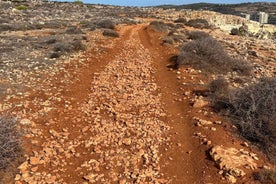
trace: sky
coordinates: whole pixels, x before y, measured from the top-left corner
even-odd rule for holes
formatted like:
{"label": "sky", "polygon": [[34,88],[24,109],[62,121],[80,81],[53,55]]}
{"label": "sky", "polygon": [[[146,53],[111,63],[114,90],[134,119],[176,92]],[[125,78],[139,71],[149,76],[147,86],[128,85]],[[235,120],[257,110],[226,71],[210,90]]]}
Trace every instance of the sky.
{"label": "sky", "polygon": [[[248,2],[276,2],[276,0],[82,0],[82,2],[94,4],[107,4],[111,5],[130,6],[150,6],[157,5],[172,4],[176,5],[187,4],[202,2],[214,3],[227,4],[232,4]],[[75,1],[73,0],[58,0],[61,1],[65,1],[69,2],[70,1]]]}

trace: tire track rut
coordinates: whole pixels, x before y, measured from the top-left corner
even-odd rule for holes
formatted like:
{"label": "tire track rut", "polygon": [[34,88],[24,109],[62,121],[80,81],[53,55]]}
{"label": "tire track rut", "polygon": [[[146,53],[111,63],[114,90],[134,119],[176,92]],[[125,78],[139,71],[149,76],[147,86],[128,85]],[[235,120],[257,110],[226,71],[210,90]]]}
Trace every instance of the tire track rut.
{"label": "tire track rut", "polygon": [[[115,48],[118,52],[102,71],[94,74],[87,100],[81,103],[73,100],[70,104],[74,104],[73,108],[61,113],[57,112],[55,120],[50,122],[46,127],[40,126],[33,129],[35,138],[42,137],[40,146],[35,146],[35,151],[29,151],[26,156],[27,160],[19,167],[21,174],[14,179],[18,182],[29,183],[142,183],[169,183],[160,171],[160,146],[164,144],[167,140],[166,134],[169,128],[162,119],[166,116],[161,103],[161,96],[152,74],[153,70],[151,66],[152,60],[149,51],[143,46],[139,37],[138,32],[141,26],[130,26],[121,31],[127,35],[127,40],[123,42],[121,48]],[[74,99],[79,100],[74,92]],[[78,93],[83,97],[85,95]]]}

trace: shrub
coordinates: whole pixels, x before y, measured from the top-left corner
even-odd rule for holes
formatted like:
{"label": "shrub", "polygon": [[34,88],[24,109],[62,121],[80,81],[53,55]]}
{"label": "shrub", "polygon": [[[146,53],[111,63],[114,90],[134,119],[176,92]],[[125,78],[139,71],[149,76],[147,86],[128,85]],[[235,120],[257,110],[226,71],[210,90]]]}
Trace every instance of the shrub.
{"label": "shrub", "polygon": [[177,23],[181,23],[183,24],[187,23],[187,20],[184,18],[181,17],[177,19],[173,22]]}
{"label": "shrub", "polygon": [[47,44],[53,44],[57,42],[57,39],[53,38],[51,38],[47,40],[44,42]]}
{"label": "shrub", "polygon": [[55,44],[54,47],[54,52],[61,52],[61,53],[65,52],[69,52],[83,50],[85,49],[85,47],[80,40],[76,39],[71,42],[60,42]]}
{"label": "shrub", "polygon": [[18,10],[27,10],[28,8],[28,7],[24,5],[20,5],[15,8]]}
{"label": "shrub", "polygon": [[71,44],[70,44],[66,42],[65,43],[63,42],[58,42],[60,43],[56,43],[54,46],[54,51],[57,52],[69,52],[73,49]]}
{"label": "shrub", "polygon": [[82,5],[84,3],[80,0],[75,0],[74,3],[75,4]]}
{"label": "shrub", "polygon": [[170,44],[170,45],[174,43],[174,39],[170,36],[167,36],[162,39],[163,43],[161,44]]}
{"label": "shrub", "polygon": [[192,31],[188,33],[188,38],[194,40],[205,38],[211,36],[207,33],[202,31]]}
{"label": "shrub", "polygon": [[61,54],[57,52],[54,52],[50,54],[49,57],[49,58],[53,59],[54,58],[58,58],[62,55]]}
{"label": "shrub", "polygon": [[15,161],[20,157],[22,156],[21,138],[21,134],[17,131],[18,129],[17,124],[17,120],[13,118],[2,115],[0,118],[0,170],[5,170],[11,163]]}
{"label": "shrub", "polygon": [[263,79],[258,83],[245,88],[246,89],[237,90],[230,92],[229,96],[230,112],[230,117],[238,128],[239,132],[247,139],[255,143],[262,148],[273,161],[276,161],[276,122],[276,77],[271,78],[267,78]]}
{"label": "shrub", "polygon": [[269,183],[273,184],[276,183],[276,170],[274,169],[269,170],[265,169],[264,169],[259,172],[254,174],[254,176],[255,180],[259,180],[262,183],[271,184]]}
{"label": "shrub", "polygon": [[97,25],[98,27],[102,28],[111,29],[115,29],[115,25],[113,21],[109,20],[102,20],[98,22]]}
{"label": "shrub", "polygon": [[[235,71],[239,74],[246,75],[251,72],[249,64],[244,61],[231,58],[225,51],[220,43],[216,40],[211,37],[206,37],[196,40],[192,41],[186,44],[181,48],[180,53],[178,57],[176,65],[179,67],[182,65],[189,65],[194,67],[205,71],[211,73],[219,73],[224,74],[228,72]],[[245,70],[248,69],[249,71]]]}
{"label": "shrub", "polygon": [[215,110],[223,112],[237,127],[240,134],[245,138],[250,141],[254,143],[261,148],[274,163],[276,162],[276,121],[275,123],[276,115],[276,76],[271,78],[266,78],[262,79],[257,83],[253,85],[247,87],[243,89],[239,89],[231,90],[228,88],[228,84],[226,80],[221,78],[215,80],[210,83],[209,88],[211,95],[212,106]]}
{"label": "shrub", "polygon": [[65,32],[67,34],[84,34],[84,33],[80,28],[73,26],[72,27],[68,27]]}
{"label": "shrub", "polygon": [[239,35],[240,34],[238,28],[232,28],[231,31],[231,33],[229,34],[234,35]]}
{"label": "shrub", "polygon": [[206,28],[206,29],[210,28],[210,26],[207,20],[203,19],[191,19],[193,20],[189,20],[186,24],[188,26],[196,28],[200,28],[201,29]]}
{"label": "shrub", "polygon": [[85,46],[82,42],[81,40],[77,39],[73,40],[70,44],[73,46],[73,50],[76,51],[85,50]]}
{"label": "shrub", "polygon": [[103,32],[104,37],[105,36],[114,37],[119,37],[119,35],[116,31],[109,29],[105,29]]}
{"label": "shrub", "polygon": [[210,96],[211,104],[213,108],[215,111],[219,111],[223,109],[227,109],[229,105],[228,97],[229,93],[229,85],[228,81],[224,78],[223,77],[219,77],[218,79],[212,81],[209,85]]}
{"label": "shrub", "polygon": [[168,29],[167,25],[163,22],[161,21],[152,21],[150,24],[150,25],[153,29],[157,31],[166,32]]}
{"label": "shrub", "polygon": [[246,36],[250,35],[249,34],[248,26],[244,24],[243,26],[242,24],[242,26],[238,28],[234,28],[232,29],[230,34],[233,35]]}

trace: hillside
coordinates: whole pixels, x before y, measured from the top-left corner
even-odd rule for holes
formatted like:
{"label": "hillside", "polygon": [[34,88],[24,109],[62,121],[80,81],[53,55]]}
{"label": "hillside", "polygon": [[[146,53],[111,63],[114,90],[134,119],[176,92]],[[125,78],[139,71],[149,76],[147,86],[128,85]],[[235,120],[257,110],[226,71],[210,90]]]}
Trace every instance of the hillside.
{"label": "hillside", "polygon": [[219,4],[203,3],[199,3],[184,5],[174,6],[176,5],[170,5],[158,6],[158,7],[166,9],[168,9],[172,8],[178,10],[184,9],[199,10],[206,10],[218,12],[224,14],[236,15],[240,16],[242,13],[253,14],[260,12],[265,12],[270,14],[270,18],[275,20],[276,16],[276,3],[271,2],[269,3],[263,2],[259,2],[257,3],[251,3],[231,4]]}
{"label": "hillside", "polygon": [[29,184],[29,183],[54,184],[59,183],[70,184],[111,183],[117,184],[138,183],[169,184],[246,183],[250,184],[275,183],[276,143],[275,118],[276,64],[276,28],[272,25],[262,26],[258,23],[246,20],[240,17],[207,11],[176,11],[171,9],[110,6],[78,3],[60,3],[37,0],[27,1],[0,1],[0,183]]}

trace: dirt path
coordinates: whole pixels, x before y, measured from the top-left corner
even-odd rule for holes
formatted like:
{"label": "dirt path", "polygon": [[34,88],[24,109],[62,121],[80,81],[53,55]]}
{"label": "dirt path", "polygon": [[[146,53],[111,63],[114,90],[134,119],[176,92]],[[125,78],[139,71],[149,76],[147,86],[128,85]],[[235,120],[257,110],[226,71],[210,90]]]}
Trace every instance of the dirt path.
{"label": "dirt path", "polygon": [[[176,51],[160,46],[159,33],[154,33],[144,25],[126,26],[120,28],[121,37],[113,42],[110,48],[105,50],[102,55],[97,56],[95,51],[89,51],[81,58],[88,63],[77,71],[72,67],[65,68],[65,72],[54,77],[50,84],[39,92],[33,93],[28,97],[29,101],[35,100],[44,107],[38,108],[34,102],[28,105],[30,115],[26,116],[32,123],[27,123],[29,127],[29,132],[26,136],[25,142],[26,152],[26,161],[20,167],[20,175],[15,176],[17,183],[132,183],[204,183],[220,180],[211,177],[212,170],[207,172],[208,168],[205,162],[205,149],[193,137],[193,130],[190,123],[193,117],[189,110],[189,102],[174,100],[183,97],[179,83],[176,79],[176,74],[166,68],[167,59]],[[72,81],[67,86],[62,82],[68,75]],[[60,96],[56,98],[50,96],[59,92]],[[51,97],[54,101],[49,100]]]}

